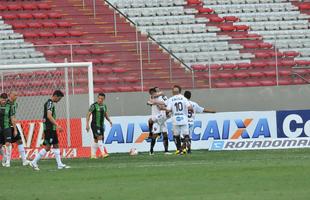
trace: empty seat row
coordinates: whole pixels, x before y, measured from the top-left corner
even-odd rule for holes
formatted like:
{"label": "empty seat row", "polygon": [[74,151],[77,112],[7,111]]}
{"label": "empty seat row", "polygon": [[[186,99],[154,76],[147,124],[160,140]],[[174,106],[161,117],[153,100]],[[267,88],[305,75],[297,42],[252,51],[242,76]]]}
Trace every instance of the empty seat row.
{"label": "empty seat row", "polygon": [[49,10],[53,7],[51,5],[44,3],[26,3],[18,4],[14,2],[15,3],[10,3],[6,5],[6,4],[2,2],[0,6],[0,12],[3,11],[13,11],[30,10]]}
{"label": "empty seat row", "polygon": [[194,9],[184,9],[184,7],[183,7],[177,6],[179,7],[164,7],[152,8],[136,9],[138,8],[132,9],[121,9],[121,13],[122,12],[129,17],[149,16],[172,16],[177,15],[194,14],[198,13],[198,11]]}
{"label": "empty seat row", "polygon": [[195,16],[193,15],[185,15],[183,16],[163,16],[149,17],[145,17],[131,18],[131,20],[135,22],[137,26],[148,26],[167,25],[171,25],[190,24],[201,23],[205,23],[209,21],[207,18],[195,18]]}
{"label": "empty seat row", "polygon": [[58,13],[25,13],[21,13],[17,14],[0,14],[1,17],[2,15],[2,19],[9,20],[24,19],[22,20],[39,19],[58,19],[62,18],[62,15]]}
{"label": "empty seat row", "polygon": [[152,35],[172,34],[176,34],[181,33],[179,34],[194,33],[201,33],[206,32],[207,29],[205,24],[191,24],[187,25],[175,25],[157,26],[150,26],[152,27],[145,26],[141,27],[143,26],[138,27],[140,31],[145,33],[149,33]]}
{"label": "empty seat row", "polygon": [[135,8],[154,7],[164,7],[175,6],[179,6],[186,5],[187,4],[185,0],[128,0],[124,1],[120,0],[111,0],[110,2],[114,4],[116,7],[121,8]]}

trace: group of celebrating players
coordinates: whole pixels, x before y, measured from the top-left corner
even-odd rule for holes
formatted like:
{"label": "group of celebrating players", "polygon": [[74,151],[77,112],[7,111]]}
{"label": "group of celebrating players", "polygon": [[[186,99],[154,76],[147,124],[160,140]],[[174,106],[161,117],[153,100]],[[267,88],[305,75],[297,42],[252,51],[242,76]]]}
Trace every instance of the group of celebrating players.
{"label": "group of celebrating players", "polygon": [[[191,92],[186,90],[182,96],[180,86],[174,85],[172,89],[173,96],[168,99],[162,91],[157,87],[149,89],[150,98],[146,104],[151,105],[152,114],[148,122],[149,126],[149,139],[151,139],[149,155],[154,155],[154,147],[158,137],[163,136],[163,141],[165,154],[171,154],[168,150],[168,138],[166,121],[170,118],[172,119],[173,129],[173,136],[177,151],[176,154],[180,155],[182,154],[191,153],[191,134],[193,131],[193,126],[196,113],[215,113],[215,111],[201,107],[196,102],[190,101],[191,97]],[[46,155],[47,152],[52,150],[55,156],[58,169],[65,169],[71,167],[64,164],[61,160],[58,137],[57,132],[62,132],[63,128],[56,122],[56,112],[54,104],[60,101],[64,96],[63,92],[59,90],[55,90],[51,98],[48,99],[44,105],[43,120],[43,143],[44,147],[36,155],[32,161],[27,160],[25,150],[20,133],[16,125],[16,112],[18,104],[15,102],[18,96],[17,92],[13,91],[8,95],[5,93],[0,94],[0,155],[2,155],[2,165],[5,167],[10,167],[13,142],[17,144],[19,153],[22,160],[22,166],[30,165],[35,170],[40,170],[38,164],[39,160]],[[105,129],[104,122],[106,118],[112,127],[112,122],[108,115],[107,108],[105,102],[105,93],[99,93],[97,97],[97,101],[91,105],[86,117],[86,129],[88,133],[91,128],[94,141],[91,147],[91,158],[97,158],[96,153],[99,147],[103,159],[109,156],[103,144],[104,134]],[[89,125],[90,118],[92,118],[91,124]]]}
{"label": "group of celebrating players", "polygon": [[149,89],[150,99],[146,104],[151,105],[152,109],[151,117],[148,122],[149,126],[149,137],[151,140],[150,150],[149,154],[154,156],[154,148],[157,138],[162,135],[165,152],[165,154],[170,154],[168,150],[168,141],[167,126],[166,122],[171,116],[173,127],[173,136],[176,147],[176,154],[180,155],[182,154],[191,153],[191,135],[193,131],[194,119],[196,113],[215,113],[215,111],[204,108],[198,105],[196,102],[190,101],[191,97],[191,91],[185,91],[183,95],[181,94],[182,90],[180,86],[174,84],[172,91],[173,96],[168,99],[160,89],[156,87]]}

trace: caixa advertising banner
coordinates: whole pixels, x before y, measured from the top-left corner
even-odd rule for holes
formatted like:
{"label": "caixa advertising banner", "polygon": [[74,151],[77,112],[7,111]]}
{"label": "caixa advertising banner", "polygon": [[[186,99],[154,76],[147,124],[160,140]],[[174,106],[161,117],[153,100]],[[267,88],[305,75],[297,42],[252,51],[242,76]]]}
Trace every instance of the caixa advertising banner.
{"label": "caixa advertising banner", "polygon": [[[310,147],[310,110],[296,110],[292,111],[232,112],[227,112],[212,114],[197,114],[195,119],[193,132],[191,133],[192,149],[227,150],[246,150],[269,149],[296,148],[305,148]],[[149,151],[150,143],[148,139],[148,126],[147,122],[150,116],[122,116],[120,117],[111,117],[113,124],[112,128],[107,122],[105,125],[105,130],[104,145],[109,153],[129,152],[130,148],[135,148],[141,152]],[[93,141],[92,131],[86,132],[86,118],[70,119],[70,145],[68,145],[68,136],[66,132],[66,120],[62,119],[57,122],[61,124],[65,131],[58,134],[63,157],[69,158],[84,157],[90,156],[90,147]],[[34,120],[30,121],[24,120],[18,122],[18,129],[22,136],[22,140],[26,149],[28,157],[32,158],[38,151],[41,147],[43,132],[43,125],[41,120]],[[167,121],[169,144],[169,150],[175,150],[175,146],[173,139],[172,125],[170,120]],[[157,140],[154,151],[163,151],[162,137]],[[14,147],[13,158],[18,158],[18,152]],[[54,156],[52,152],[45,157],[50,158]]]}
{"label": "caixa advertising banner", "polygon": [[[266,112],[231,112],[211,114],[198,114],[195,119],[193,132],[191,133],[192,149],[210,149],[215,141],[225,141],[243,139],[248,139],[250,140],[266,138],[277,138],[276,112],[272,111]],[[148,135],[148,127],[147,123],[149,116],[124,116],[122,117],[112,117],[113,125],[111,128],[109,124],[106,123],[104,143],[109,152],[128,152],[130,148],[135,148],[139,151],[149,151],[150,141],[147,139]],[[82,119],[82,143],[84,147],[90,147],[92,140],[92,134],[86,132],[86,126],[85,119]],[[170,120],[167,121],[169,144],[169,150],[175,150],[173,139],[172,125]],[[159,138],[154,151],[163,151],[162,138]]]}

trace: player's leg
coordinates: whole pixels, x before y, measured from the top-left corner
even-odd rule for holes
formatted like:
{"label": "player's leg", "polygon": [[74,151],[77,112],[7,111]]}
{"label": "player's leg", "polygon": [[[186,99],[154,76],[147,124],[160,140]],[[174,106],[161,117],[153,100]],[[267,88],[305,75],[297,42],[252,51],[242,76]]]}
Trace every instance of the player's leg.
{"label": "player's leg", "polygon": [[91,159],[97,159],[96,153],[98,148],[98,142],[97,133],[96,135],[97,130],[96,126],[92,125],[91,126],[91,127],[93,135],[93,140],[94,138],[91,148]]}
{"label": "player's leg", "polygon": [[176,149],[176,154],[181,154],[182,150],[181,147],[181,143],[180,130],[180,126],[176,125],[174,125],[173,128],[174,140],[176,147],[177,151]]}
{"label": "player's leg", "polygon": [[[18,147],[18,151],[22,161],[22,165],[25,166],[26,166],[30,163],[29,162],[26,157],[26,153],[25,150],[21,137],[19,130],[17,130],[17,135],[15,136],[13,136],[12,143],[16,143]],[[12,126],[12,131],[14,131],[14,130]]]}
{"label": "player's leg", "polygon": [[157,137],[160,136],[161,129],[160,128],[160,123],[159,125],[158,121],[157,119],[155,123],[153,123],[152,128],[153,128],[152,131],[152,135],[150,139],[151,139],[150,147],[150,151],[149,153],[150,155],[154,155],[154,147],[156,143]]}
{"label": "player's leg", "polygon": [[104,128],[102,127],[97,127],[97,131],[96,135],[98,143],[98,147],[100,151],[103,158],[107,158],[109,155],[105,150],[103,142],[104,138]]}
{"label": "player's leg", "polygon": [[12,133],[11,128],[5,128],[7,129],[3,129],[4,138],[5,142],[5,157],[6,161],[5,163],[5,167],[10,167],[11,156],[12,152],[12,143],[11,145],[12,139]]}
{"label": "player's leg", "polygon": [[191,139],[193,131],[194,126],[195,125],[191,124],[189,126],[189,139],[187,145],[186,143],[187,153],[189,153],[190,155],[191,151]]}
{"label": "player's leg", "polygon": [[169,144],[168,135],[167,131],[168,133],[166,122],[167,118],[166,117],[163,121],[163,123],[161,125],[161,132],[163,136],[163,140],[164,152],[166,154],[172,154],[170,153],[169,153],[168,148]]}
{"label": "player's leg", "polygon": [[50,151],[52,143],[53,143],[53,136],[52,134],[53,130],[45,130],[44,133],[44,140],[43,144],[45,145],[36,155],[34,159],[29,163],[31,167],[35,170],[40,170],[38,166],[38,163],[41,158],[45,156],[48,151]]}
{"label": "player's leg", "polygon": [[189,130],[188,125],[184,125],[180,127],[180,131],[182,136],[183,136],[184,141],[183,145],[184,144],[183,152],[184,154],[187,153],[187,147],[190,146],[190,141]]}
{"label": "player's leg", "polygon": [[149,134],[149,138],[152,138],[153,132],[153,126],[154,122],[153,117],[148,120]]}
{"label": "player's leg", "polygon": [[4,131],[0,130],[0,154],[2,157],[2,166],[5,166],[6,160],[6,154],[4,144],[5,144],[3,132]]}

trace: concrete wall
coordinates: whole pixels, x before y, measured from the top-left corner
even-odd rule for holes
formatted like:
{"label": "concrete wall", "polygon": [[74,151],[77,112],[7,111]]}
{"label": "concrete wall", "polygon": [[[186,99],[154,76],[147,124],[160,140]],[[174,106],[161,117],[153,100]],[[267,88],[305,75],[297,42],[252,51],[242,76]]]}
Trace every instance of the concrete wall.
{"label": "concrete wall", "polygon": [[[206,106],[214,109],[219,112],[238,111],[253,111],[276,110],[305,109],[310,108],[310,85],[299,85],[297,86],[260,87],[249,88],[223,89],[198,89],[192,90],[192,100],[197,102],[202,106]],[[109,113],[111,116],[132,115],[150,115],[150,107],[146,105],[148,93],[135,92],[133,93],[115,93],[107,94],[106,98],[106,102],[108,106]],[[43,115],[43,103],[50,97],[46,96],[47,97],[20,97],[18,100],[19,105],[18,116],[19,119],[25,119],[34,118],[41,119]],[[88,109],[88,95],[77,95],[75,96],[70,96],[70,103],[71,117],[84,117]],[[57,106],[57,116],[61,117],[65,116],[65,98]],[[166,95],[171,97],[171,91],[165,91]]]}

